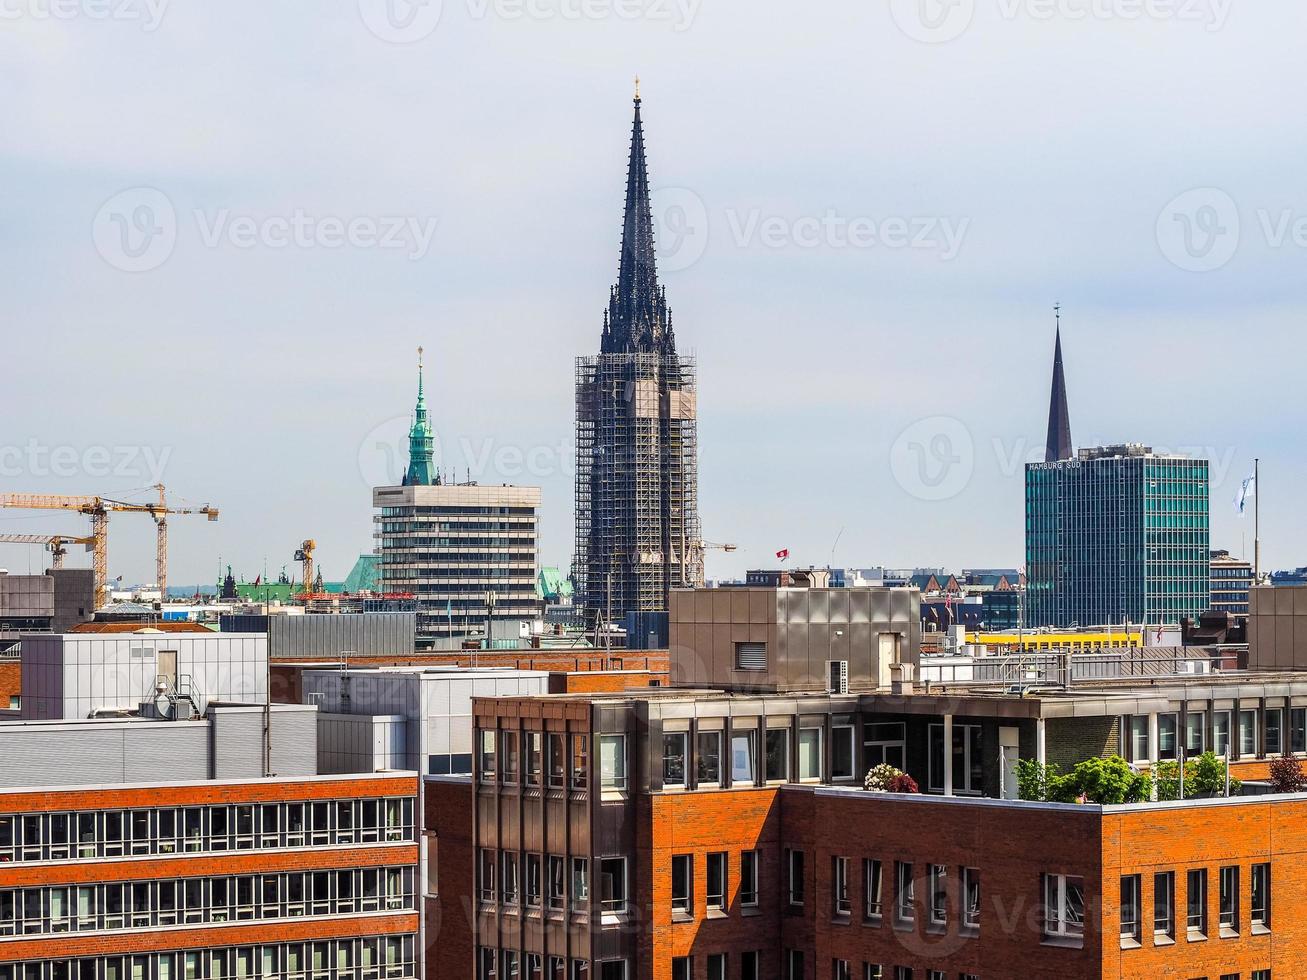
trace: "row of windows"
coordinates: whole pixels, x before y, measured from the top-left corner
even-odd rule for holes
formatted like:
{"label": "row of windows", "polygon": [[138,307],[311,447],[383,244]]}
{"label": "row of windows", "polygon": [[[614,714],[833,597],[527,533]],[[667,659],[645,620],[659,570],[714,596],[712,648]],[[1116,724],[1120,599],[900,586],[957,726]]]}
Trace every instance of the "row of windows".
{"label": "row of windows", "polygon": [[[884,965],[863,961],[858,976],[863,980],[911,980],[916,980],[917,972],[914,968],[900,965],[892,967],[892,973],[887,973]],[[785,952],[786,980],[805,980],[805,955],[803,951],[791,949]],[[856,980],[851,961],[836,958],[831,961],[831,980]],[[925,980],[951,980],[945,970],[927,969],[921,973]],[[957,980],[980,980],[977,974],[963,972],[957,974]],[[757,973],[744,974],[745,980],[756,980]],[[718,980],[711,972],[709,980]],[[723,971],[720,980],[725,980],[726,975]]]}
{"label": "row of windows", "polygon": [[[590,738],[589,734],[530,731],[524,733],[508,730],[480,729],[478,735],[478,771],[480,782],[487,783],[499,782],[504,785],[563,789],[586,790],[588,782],[588,759]],[[605,766],[605,785],[625,786],[625,736],[600,736],[601,766]]]}
{"label": "row of windows", "polygon": [[[499,903],[509,914],[521,907],[529,912],[546,909],[560,914],[570,906],[574,912],[585,912],[590,899],[589,860],[583,857],[571,857],[570,871],[563,856],[481,848],[479,852],[477,879],[478,898],[484,904]],[[600,861],[601,899],[607,911],[622,912],[626,911],[626,886],[625,857]]]}
{"label": "row of windows", "polygon": [[385,842],[414,842],[414,799],[396,798],[280,803],[220,805],[26,814],[0,814],[0,863],[81,859]]}
{"label": "row of windows", "polygon": [[459,516],[464,515],[491,516],[523,516],[534,517],[536,508],[527,506],[478,507],[470,506],[419,506],[383,507],[379,509],[381,518],[396,517],[400,518],[418,516],[447,515]]}
{"label": "row of windows", "polygon": [[[1289,708],[1289,732],[1284,732],[1284,708],[1270,708],[1260,712],[1256,709],[1239,709],[1236,737],[1232,742],[1232,724],[1235,714],[1232,710],[1212,711],[1210,730],[1207,711],[1188,711],[1185,716],[1183,742],[1179,739],[1180,714],[1175,713],[1123,716],[1120,725],[1122,755],[1130,761],[1139,762],[1178,759],[1181,744],[1188,759],[1209,749],[1219,756],[1229,754],[1233,757],[1280,756],[1286,751],[1295,754],[1307,753],[1307,708]],[[1154,741],[1152,718],[1156,718],[1156,745]]]}
{"label": "row of windows", "polygon": [[158,880],[0,890],[0,936],[82,932],[374,912],[416,910],[412,868],[357,868],[345,870]]}
{"label": "row of windows", "polygon": [[[476,980],[591,980],[591,966],[589,960],[579,959],[568,960],[564,957],[532,952],[523,953],[515,950],[499,950],[483,947],[478,949]],[[618,959],[595,963],[595,980],[628,980],[628,965],[626,960]]]}
{"label": "row of windows", "polygon": [[0,980],[409,980],[415,976],[415,944],[413,936],[371,937],[302,943],[273,944],[145,954],[51,959],[16,964],[0,962]]}
{"label": "row of windows", "polygon": [[[1177,879],[1173,870],[1153,874],[1151,931],[1154,945],[1172,945],[1177,939]],[[1206,940],[1210,936],[1208,869],[1200,868],[1185,872],[1185,937],[1190,942]],[[1233,865],[1219,868],[1217,885],[1218,935],[1222,938],[1236,938],[1242,933],[1241,904],[1241,867]],[[1122,948],[1136,948],[1142,945],[1145,928],[1141,874],[1132,874],[1120,878],[1120,936]],[[1250,867],[1249,908],[1248,926],[1253,934],[1265,934],[1271,930],[1271,867],[1269,863],[1257,863]]]}
{"label": "row of windows", "polygon": [[[941,864],[926,864],[926,908],[929,927],[936,932],[945,929],[955,916],[962,932],[974,935],[980,928],[980,874],[978,869],[965,866],[953,869]],[[911,927],[917,923],[916,882],[913,862],[894,861],[893,868],[892,918],[896,926]],[[860,895],[861,917],[865,924],[879,924],[884,918],[886,892],[882,862],[874,859],[862,859]],[[854,904],[850,883],[852,871],[851,858],[832,855],[830,909],[833,920],[842,921],[852,917]],[[805,905],[805,856],[803,851],[788,849],[785,856],[787,873],[787,902],[792,910]]]}

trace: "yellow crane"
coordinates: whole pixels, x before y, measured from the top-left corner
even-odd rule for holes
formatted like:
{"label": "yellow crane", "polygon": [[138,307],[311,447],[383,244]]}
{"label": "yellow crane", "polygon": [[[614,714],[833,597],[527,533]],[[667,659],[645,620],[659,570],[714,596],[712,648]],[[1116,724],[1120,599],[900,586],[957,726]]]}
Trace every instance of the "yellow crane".
{"label": "yellow crane", "polygon": [[112,512],[149,513],[156,523],[156,573],[162,597],[166,598],[167,578],[167,516],[172,515],[202,514],[210,521],[217,521],[219,514],[218,509],[207,505],[196,508],[174,508],[167,505],[164,485],[158,484],[153,487],[158,493],[158,503],[132,503],[98,496],[21,493],[0,493],[0,507],[74,511],[91,517],[92,531],[90,538],[93,562],[96,608],[105,606],[108,595],[107,566],[107,546],[108,514]]}
{"label": "yellow crane", "polygon": [[307,595],[313,593],[314,587],[314,552],[316,548],[316,543],[314,539],[307,539],[302,542],[301,546],[295,553],[294,559],[302,564],[302,584],[301,591]]}
{"label": "yellow crane", "polygon": [[0,534],[0,543],[35,544],[45,545],[52,555],[51,562],[51,568],[59,569],[63,567],[63,561],[66,554],[65,544],[77,544],[86,545],[89,551],[94,543],[94,538],[88,536],[82,537],[59,535],[19,534]]}

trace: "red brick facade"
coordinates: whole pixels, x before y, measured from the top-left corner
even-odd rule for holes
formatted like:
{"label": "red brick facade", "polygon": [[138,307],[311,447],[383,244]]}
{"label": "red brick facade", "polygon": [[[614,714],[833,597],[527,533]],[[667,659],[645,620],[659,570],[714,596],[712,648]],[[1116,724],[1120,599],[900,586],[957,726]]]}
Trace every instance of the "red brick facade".
{"label": "red brick facade", "polygon": [[425,826],[428,841],[429,875],[435,883],[425,911],[426,937],[426,980],[445,980],[466,975],[474,956],[472,885],[475,877],[473,818],[474,789],[470,780],[431,780],[427,782]]}

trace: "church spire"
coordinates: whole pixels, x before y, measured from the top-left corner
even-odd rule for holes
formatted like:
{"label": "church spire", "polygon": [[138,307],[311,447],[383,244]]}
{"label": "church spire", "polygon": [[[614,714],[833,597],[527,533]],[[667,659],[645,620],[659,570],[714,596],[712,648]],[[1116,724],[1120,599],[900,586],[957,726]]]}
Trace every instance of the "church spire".
{"label": "church spire", "polygon": [[1063,364],[1060,336],[1060,303],[1054,306],[1056,325],[1054,359],[1046,447],[1046,462],[1054,462],[1072,458],[1073,452],[1068,403]]}
{"label": "church spire", "polygon": [[417,349],[418,357],[418,391],[413,423],[409,436],[409,464],[403,479],[403,485],[426,485],[439,484],[440,479],[434,468],[434,436],[425,401],[423,371],[423,349],[420,345]]}
{"label": "church spire", "polygon": [[617,283],[610,297],[608,317],[601,344],[601,353],[652,352],[674,353],[674,346],[666,327],[666,304],[657,282],[653,225],[641,112],[639,79],[635,82],[634,111],[628,169],[620,263]]}

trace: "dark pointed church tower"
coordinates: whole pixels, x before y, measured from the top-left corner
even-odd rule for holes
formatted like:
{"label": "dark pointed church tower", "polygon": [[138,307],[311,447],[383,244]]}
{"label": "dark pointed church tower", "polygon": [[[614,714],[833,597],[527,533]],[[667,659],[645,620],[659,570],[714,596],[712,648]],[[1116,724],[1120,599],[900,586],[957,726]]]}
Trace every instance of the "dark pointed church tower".
{"label": "dark pointed church tower", "polygon": [[1057,321],[1054,360],[1046,448],[1046,463],[1073,458],[1073,449],[1069,418],[1069,410],[1063,365],[1060,335],[1060,305],[1056,305],[1055,310]]}
{"label": "dark pointed church tower", "polygon": [[670,589],[702,583],[702,548],[697,507],[696,375],[694,359],[677,355],[671,313],[657,279],[653,226],[639,90],[637,82],[628,168],[619,271],[605,311],[598,357],[579,357],[576,366],[577,449],[576,540],[573,573],[577,596],[591,622],[611,616],[617,622],[628,612],[654,612],[668,610]]}

